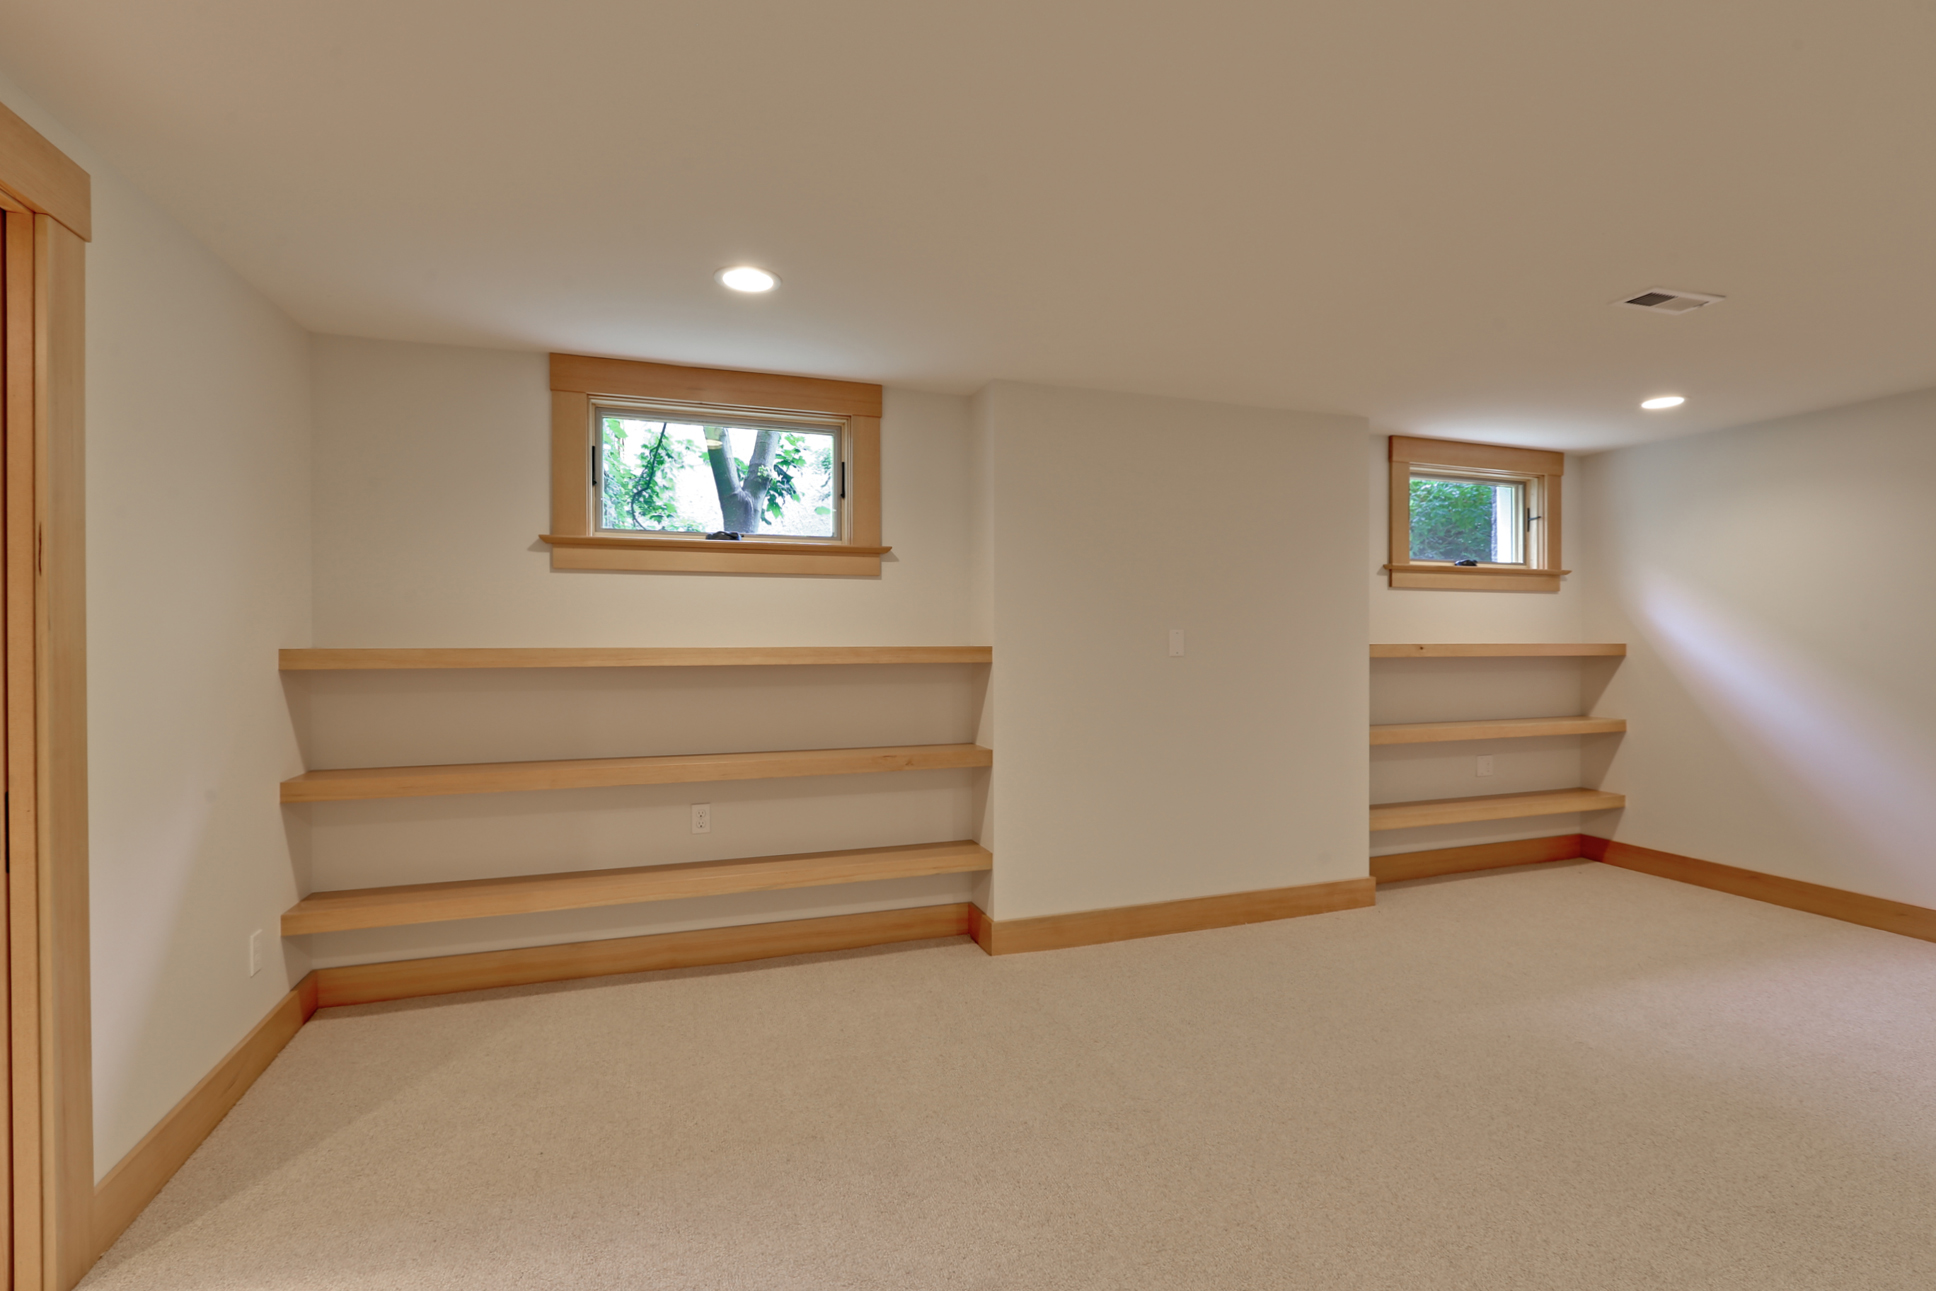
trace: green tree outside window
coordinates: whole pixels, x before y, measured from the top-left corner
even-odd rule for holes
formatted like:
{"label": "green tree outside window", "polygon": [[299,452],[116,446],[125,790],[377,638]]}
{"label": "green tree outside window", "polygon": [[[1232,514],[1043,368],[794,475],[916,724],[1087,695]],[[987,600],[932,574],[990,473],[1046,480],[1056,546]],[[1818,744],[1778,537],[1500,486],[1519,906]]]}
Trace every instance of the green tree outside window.
{"label": "green tree outside window", "polygon": [[1459,560],[1496,561],[1500,559],[1494,548],[1495,509],[1501,501],[1497,487],[1486,483],[1414,478],[1410,483],[1411,555],[1414,560]]}

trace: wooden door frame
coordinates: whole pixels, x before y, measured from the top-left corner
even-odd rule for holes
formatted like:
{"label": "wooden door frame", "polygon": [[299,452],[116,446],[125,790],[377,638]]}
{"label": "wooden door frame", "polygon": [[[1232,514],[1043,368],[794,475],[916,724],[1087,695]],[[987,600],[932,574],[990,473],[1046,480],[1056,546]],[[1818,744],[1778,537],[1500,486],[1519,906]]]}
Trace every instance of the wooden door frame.
{"label": "wooden door frame", "polygon": [[84,406],[84,252],[90,233],[91,192],[88,174],[8,109],[0,104],[0,315],[1,431],[0,636],[4,638],[4,743],[6,870],[4,885],[6,1042],[10,1111],[6,1126],[4,1266],[16,1291],[68,1291],[99,1255],[95,1230],[88,904],[83,410]]}

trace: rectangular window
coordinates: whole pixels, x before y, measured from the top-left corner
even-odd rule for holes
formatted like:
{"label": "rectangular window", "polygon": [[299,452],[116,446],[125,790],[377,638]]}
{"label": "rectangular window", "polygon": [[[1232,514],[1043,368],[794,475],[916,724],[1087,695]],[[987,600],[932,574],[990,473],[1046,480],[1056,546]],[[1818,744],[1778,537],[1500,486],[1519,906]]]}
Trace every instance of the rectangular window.
{"label": "rectangular window", "polygon": [[1561,492],[1565,455],[1549,450],[1393,435],[1389,442],[1391,492],[1389,585],[1394,588],[1500,592],[1557,592],[1567,571],[1559,567]]}
{"label": "rectangular window", "polygon": [[551,357],[551,531],[542,535],[554,571],[878,578],[891,549],[881,542],[881,386],[871,383],[554,353]]}
{"label": "rectangular window", "polygon": [[1475,561],[1486,564],[1524,565],[1525,540],[1530,514],[1526,508],[1530,481],[1489,479],[1414,470],[1410,474],[1410,558],[1415,561]]}
{"label": "rectangular window", "polygon": [[600,532],[706,534],[723,532],[752,537],[841,540],[841,487],[844,476],[841,426],[806,422],[713,419],[692,411],[594,406]]}

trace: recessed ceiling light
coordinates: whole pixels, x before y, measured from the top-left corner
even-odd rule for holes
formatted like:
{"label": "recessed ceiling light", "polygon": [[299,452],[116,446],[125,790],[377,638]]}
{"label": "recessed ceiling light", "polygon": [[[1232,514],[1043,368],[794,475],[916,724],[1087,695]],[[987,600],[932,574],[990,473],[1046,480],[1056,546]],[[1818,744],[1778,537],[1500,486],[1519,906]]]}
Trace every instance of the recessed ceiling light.
{"label": "recessed ceiling light", "polygon": [[762,293],[772,290],[779,282],[777,276],[765,270],[753,266],[739,265],[721,269],[716,275],[717,280],[729,289],[744,293]]}
{"label": "recessed ceiling light", "polygon": [[1641,402],[1640,407],[1645,410],[1656,411],[1671,409],[1679,406],[1685,403],[1685,397],[1677,395],[1665,395],[1647,399]]}

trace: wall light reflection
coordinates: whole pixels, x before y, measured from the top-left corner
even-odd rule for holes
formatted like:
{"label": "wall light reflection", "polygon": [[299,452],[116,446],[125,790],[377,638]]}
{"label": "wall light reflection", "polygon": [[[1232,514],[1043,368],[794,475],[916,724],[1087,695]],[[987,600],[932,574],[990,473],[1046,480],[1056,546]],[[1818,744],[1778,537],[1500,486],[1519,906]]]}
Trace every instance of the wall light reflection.
{"label": "wall light reflection", "polygon": [[1697,595],[1669,575],[1650,573],[1636,579],[1635,608],[1667,664],[1724,735],[1741,745],[1750,765],[1770,767],[1780,775],[1779,793],[1801,797],[1818,807],[1887,868],[1912,879],[1927,896],[1936,896],[1930,845],[1932,807],[1936,807],[1936,747],[1838,672],[1833,661],[1811,657],[1763,625],[1730,614],[1710,596]]}

